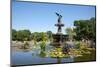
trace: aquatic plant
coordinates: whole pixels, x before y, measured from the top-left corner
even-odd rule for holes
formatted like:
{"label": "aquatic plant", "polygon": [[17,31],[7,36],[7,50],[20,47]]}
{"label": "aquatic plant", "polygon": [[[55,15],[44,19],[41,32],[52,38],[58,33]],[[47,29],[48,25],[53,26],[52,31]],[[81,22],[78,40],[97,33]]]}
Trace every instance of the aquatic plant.
{"label": "aquatic plant", "polygon": [[78,49],[70,49],[69,55],[76,57],[78,56],[82,56],[82,52]]}
{"label": "aquatic plant", "polygon": [[69,57],[69,55],[67,54],[63,54],[62,49],[63,48],[58,48],[54,49],[54,50],[50,52],[50,57],[56,58],[60,58]]}
{"label": "aquatic plant", "polygon": [[39,55],[41,57],[46,57],[46,52],[45,51],[41,51]]}

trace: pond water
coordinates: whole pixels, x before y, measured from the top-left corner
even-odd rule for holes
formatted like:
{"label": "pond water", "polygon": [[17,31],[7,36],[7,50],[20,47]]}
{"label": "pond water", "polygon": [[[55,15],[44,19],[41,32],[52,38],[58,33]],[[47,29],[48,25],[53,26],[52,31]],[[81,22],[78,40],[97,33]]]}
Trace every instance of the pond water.
{"label": "pond water", "polygon": [[[25,65],[34,64],[32,65],[41,64],[45,64],[58,63],[65,63],[74,62],[87,61],[92,61],[93,60],[94,61],[95,60],[95,56],[89,55],[84,55],[81,57],[75,57],[77,58],[70,56],[72,57],[64,58],[51,58],[48,54],[48,52],[54,48],[55,47],[53,47],[49,45],[50,46],[46,46],[47,57],[43,57],[39,56],[41,50],[40,50],[39,46],[38,46],[32,50],[27,51],[23,50],[25,51],[21,50],[23,51],[17,51],[19,50],[16,51],[13,47],[11,54],[11,64],[14,65]],[[93,53],[94,55],[96,54],[94,53]]]}
{"label": "pond water", "polygon": [[57,58],[53,58],[47,57],[43,58],[38,56],[33,56],[32,53],[34,52],[16,52],[16,54],[13,54],[12,57],[12,64],[15,65],[21,65],[34,64],[43,64],[54,63],[67,62],[73,62],[73,59],[71,58],[61,58],[63,59]]}

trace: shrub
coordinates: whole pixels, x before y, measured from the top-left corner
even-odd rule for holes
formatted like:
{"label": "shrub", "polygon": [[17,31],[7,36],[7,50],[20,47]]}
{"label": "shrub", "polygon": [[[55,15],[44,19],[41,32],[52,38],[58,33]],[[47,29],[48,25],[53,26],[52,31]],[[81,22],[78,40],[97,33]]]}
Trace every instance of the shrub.
{"label": "shrub", "polygon": [[80,49],[80,42],[76,42],[75,44],[75,48]]}
{"label": "shrub", "polygon": [[46,44],[45,41],[43,41],[40,46],[42,51],[45,51]]}

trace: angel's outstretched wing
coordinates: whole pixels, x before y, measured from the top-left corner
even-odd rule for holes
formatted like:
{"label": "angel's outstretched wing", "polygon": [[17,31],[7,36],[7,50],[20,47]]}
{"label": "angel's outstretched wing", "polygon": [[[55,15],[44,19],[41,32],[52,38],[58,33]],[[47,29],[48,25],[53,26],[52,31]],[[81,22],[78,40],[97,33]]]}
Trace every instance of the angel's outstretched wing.
{"label": "angel's outstretched wing", "polygon": [[61,16],[56,12],[55,12],[57,16]]}
{"label": "angel's outstretched wing", "polygon": [[58,17],[62,17],[62,15],[58,14],[60,13],[55,12]]}

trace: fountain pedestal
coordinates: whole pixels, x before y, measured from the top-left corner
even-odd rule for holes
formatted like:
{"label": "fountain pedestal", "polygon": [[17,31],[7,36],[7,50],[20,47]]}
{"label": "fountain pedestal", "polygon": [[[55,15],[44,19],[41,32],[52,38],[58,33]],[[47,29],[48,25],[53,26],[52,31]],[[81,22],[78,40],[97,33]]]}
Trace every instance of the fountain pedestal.
{"label": "fountain pedestal", "polygon": [[67,35],[59,34],[53,34],[53,41],[52,45],[56,47],[62,47],[65,43],[67,39]]}

